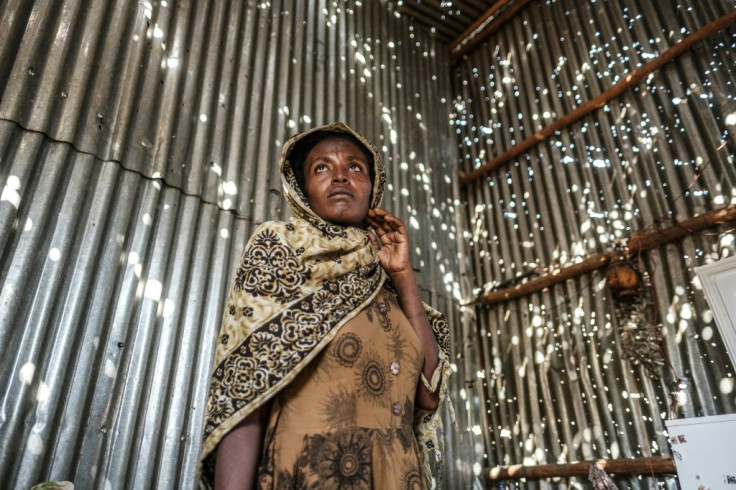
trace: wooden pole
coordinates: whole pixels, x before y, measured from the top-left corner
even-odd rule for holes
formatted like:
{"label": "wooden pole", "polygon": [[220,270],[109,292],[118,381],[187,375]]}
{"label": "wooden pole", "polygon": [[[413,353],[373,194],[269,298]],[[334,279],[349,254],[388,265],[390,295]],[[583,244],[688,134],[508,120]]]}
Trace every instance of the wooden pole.
{"label": "wooden pole", "polygon": [[676,474],[676,469],[672,458],[667,456],[656,457],[627,459],[601,459],[594,461],[576,462],[565,464],[549,464],[530,466],[516,465],[483,469],[483,475],[486,481],[512,480],[513,479],[528,478],[532,479],[558,477],[588,476],[591,464],[595,462],[608,473],[619,475],[647,475]]}
{"label": "wooden pole", "polygon": [[475,32],[478,28],[511,0],[498,0],[488,9],[470,26],[459,36],[450,43],[449,47],[451,54]]}
{"label": "wooden pole", "polygon": [[628,247],[630,251],[630,255],[636,255],[641,251],[652,249],[662,244],[675,241],[699,231],[714,226],[731,222],[736,220],[736,205],[731,205],[726,207],[710,211],[684,221],[680,223],[676,222],[671,226],[667,228],[656,230],[645,229],[634,233],[630,238],[628,242]]}
{"label": "wooden pole", "polygon": [[[516,15],[531,0],[518,0],[514,4],[501,14],[488,25],[456,50],[451,49],[450,58],[450,63],[452,67],[460,61],[462,57],[473,49],[479,44],[484,41]],[[489,11],[494,9],[499,4],[504,4],[508,2],[502,0],[492,6]],[[463,41],[463,36],[471,29],[467,29],[460,38],[456,39],[453,43]],[[481,19],[489,12],[487,11]],[[481,21],[478,25],[482,24]]]}
{"label": "wooden pole", "polygon": [[[707,228],[731,222],[736,221],[736,204],[713,210],[675,224],[667,228],[656,230],[644,229],[633,234],[628,241],[629,257],[634,256],[641,252],[679,239]],[[524,296],[541,290],[550,286],[606,266],[613,255],[614,251],[607,251],[595,255],[580,262],[504,290],[487,292],[481,295],[480,302],[486,306]]]}
{"label": "wooden pole", "polygon": [[566,280],[598,269],[606,266],[610,260],[611,256],[611,252],[604,252],[589,258],[581,262],[533,279],[525,283],[516,285],[510,288],[502,290],[486,292],[481,297],[481,302],[486,306],[497,303],[510,300],[536,292]]}
{"label": "wooden pole", "polygon": [[656,59],[633,71],[622,80],[606,91],[545,127],[535,134],[512,147],[507,151],[485,163],[480,167],[468,173],[460,172],[460,183],[464,186],[515,158],[558,131],[596,110],[618,96],[624,91],[637,83],[654,71],[658,69],[692,47],[693,45],[736,22],[736,9],[728,14],[707,25],[674,45],[662,53]]}

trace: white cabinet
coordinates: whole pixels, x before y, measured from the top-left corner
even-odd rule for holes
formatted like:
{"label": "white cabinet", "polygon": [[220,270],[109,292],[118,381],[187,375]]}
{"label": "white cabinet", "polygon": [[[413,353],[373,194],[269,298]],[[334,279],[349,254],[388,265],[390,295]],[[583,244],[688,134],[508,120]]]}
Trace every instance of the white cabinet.
{"label": "white cabinet", "polygon": [[669,420],[665,421],[668,431],[671,450],[677,470],[681,490],[736,490],[736,414]]}

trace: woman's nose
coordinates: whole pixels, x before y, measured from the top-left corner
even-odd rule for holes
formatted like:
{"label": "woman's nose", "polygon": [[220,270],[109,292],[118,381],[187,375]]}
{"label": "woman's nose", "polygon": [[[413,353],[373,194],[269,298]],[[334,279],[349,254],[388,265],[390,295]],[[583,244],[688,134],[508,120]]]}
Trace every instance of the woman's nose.
{"label": "woman's nose", "polygon": [[337,168],[336,168],[334,173],[332,177],[333,183],[346,183],[348,180],[347,172],[344,168],[339,167]]}

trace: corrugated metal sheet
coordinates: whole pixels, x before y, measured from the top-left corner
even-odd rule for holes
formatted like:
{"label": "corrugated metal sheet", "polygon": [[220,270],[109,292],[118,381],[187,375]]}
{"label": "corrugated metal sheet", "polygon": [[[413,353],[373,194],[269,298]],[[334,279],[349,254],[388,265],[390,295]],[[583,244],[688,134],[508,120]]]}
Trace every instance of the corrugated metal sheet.
{"label": "corrugated metal sheet", "polygon": [[378,2],[263,2],[217,1],[175,5],[164,2],[106,2],[87,8],[84,2],[69,0],[49,7],[45,2],[10,4],[4,17],[1,118],[14,121],[26,129],[43,132],[55,140],[70,142],[79,150],[123,165],[146,176],[162,178],[167,184],[256,221],[281,213],[280,183],[274,169],[261,163],[278,158],[282,141],[299,129],[347,118],[370,136],[385,137],[389,151],[398,144],[389,140],[392,129],[401,143],[423,138],[432,129],[416,115],[427,117],[426,109],[441,106],[437,77],[446,77],[446,53],[424,34],[409,32],[408,21],[397,19]]}
{"label": "corrugated metal sheet", "polygon": [[[205,392],[222,304],[235,263],[255,222],[287,216],[276,171],[281,143],[297,130],[337,119],[345,120],[383,146],[391,178],[385,206],[406,218],[416,250],[413,259],[428,299],[449,313],[452,325],[460,330],[457,233],[452,181],[457,169],[447,117],[451,89],[446,48],[380,3],[308,1],[104,2],[93,5],[73,0],[62,2],[13,2],[0,5],[0,354],[0,481],[12,488],[26,488],[45,479],[72,480],[81,488],[192,488]],[[449,486],[467,487],[475,450],[468,432],[449,432]],[[452,385],[457,392],[466,376],[461,364]],[[470,416],[466,406],[457,404],[460,421]]]}
{"label": "corrugated metal sheet", "polygon": [[459,37],[495,3],[494,1],[474,0],[450,1],[428,0],[390,0],[396,4],[398,12],[414,19],[428,28],[431,34],[447,44],[449,44]]}
{"label": "corrugated metal sheet", "polygon": [[[663,367],[661,380],[654,380],[623,357],[613,303],[601,273],[589,274],[514,301],[477,309],[476,350],[467,351],[478,365],[480,381],[472,395],[486,417],[477,438],[487,449],[486,466],[566,462],[580,459],[635,457],[669,454],[664,428],[675,374],[690,380],[679,407],[681,417],[735,412],[734,372],[692,268],[735,252],[734,233],[722,227],[656,249],[645,262],[654,279],[654,303],[664,327],[664,344],[673,368]],[[462,189],[467,208],[465,240],[478,291],[537,268],[544,273],[607,249],[616,241],[646,227],[654,228],[736,202],[734,160],[736,101],[733,94],[736,38],[732,28],[708,39],[608,105],[533,148],[525,156]],[[463,168],[469,170],[498,155],[601,92],[696,29],[733,10],[733,2],[558,1],[534,2],[459,66],[454,78],[455,123]],[[564,488],[588,484],[584,480],[566,479],[546,482],[525,482],[521,488]],[[623,487],[650,488],[655,479],[646,476],[617,479]],[[661,484],[675,489],[674,478],[660,478]]]}

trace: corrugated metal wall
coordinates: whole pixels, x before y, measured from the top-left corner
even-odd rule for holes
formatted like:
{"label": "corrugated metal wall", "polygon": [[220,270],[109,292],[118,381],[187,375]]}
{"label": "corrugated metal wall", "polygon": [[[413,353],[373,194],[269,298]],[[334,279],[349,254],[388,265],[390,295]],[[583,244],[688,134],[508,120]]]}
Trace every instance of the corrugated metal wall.
{"label": "corrugated metal wall", "polygon": [[[644,261],[654,280],[654,301],[663,325],[664,342],[672,367],[665,366],[658,381],[624,358],[612,299],[601,272],[585,275],[520,299],[476,309],[479,320],[474,331],[477,348],[467,351],[478,368],[476,387],[469,395],[485,416],[477,438],[487,449],[486,465],[555,463],[594,458],[618,458],[670,454],[664,427],[675,374],[690,380],[678,402],[681,417],[735,412],[734,372],[692,267],[735,253],[734,232],[723,226],[656,249]],[[714,35],[599,110],[534,147],[527,154],[462,189],[467,205],[465,241],[478,292],[534,269],[549,272],[611,247],[616,240],[648,227],[666,226],[702,212],[736,203],[734,153],[736,146],[736,34],[733,27]],[[461,166],[467,171],[498,155],[600,93],[690,33],[734,9],[734,1],[643,2],[634,0],[534,1],[484,45],[456,67],[454,82],[454,120]],[[526,483],[521,488],[587,487],[585,478]],[[652,488],[654,477],[617,479],[621,487]],[[674,478],[659,478],[659,483],[675,489]]]}
{"label": "corrugated metal wall", "polygon": [[[452,325],[459,330],[456,215],[452,181],[457,171],[452,134],[447,123],[451,90],[447,49],[378,2],[274,1],[66,2],[6,2],[0,5],[0,321],[0,478],[5,488],[26,488],[45,479],[73,480],[79,488],[192,488],[206,388],[222,304],[236,262],[254,223],[287,215],[276,170],[282,141],[300,129],[339,119],[349,122],[383,147],[391,176],[385,206],[403,216],[410,227],[425,297],[449,313]],[[449,487],[467,487],[476,450],[467,431],[449,433]],[[461,363],[452,386],[462,387],[465,368]],[[466,407],[458,403],[460,421],[468,418]]]}

